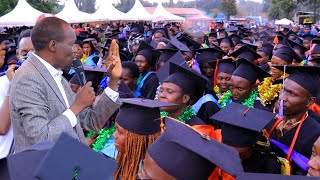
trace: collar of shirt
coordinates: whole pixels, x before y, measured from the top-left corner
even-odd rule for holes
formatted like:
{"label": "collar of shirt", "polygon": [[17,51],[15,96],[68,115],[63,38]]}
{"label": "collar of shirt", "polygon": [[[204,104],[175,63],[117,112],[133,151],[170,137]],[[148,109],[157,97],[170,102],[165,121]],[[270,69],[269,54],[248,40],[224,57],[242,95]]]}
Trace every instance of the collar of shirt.
{"label": "collar of shirt", "polygon": [[53,78],[57,78],[60,82],[61,81],[62,75],[63,74],[62,70],[54,68],[54,67],[42,58],[37,55],[34,53],[32,54],[36,57],[40,60],[40,61],[46,68],[52,76]]}

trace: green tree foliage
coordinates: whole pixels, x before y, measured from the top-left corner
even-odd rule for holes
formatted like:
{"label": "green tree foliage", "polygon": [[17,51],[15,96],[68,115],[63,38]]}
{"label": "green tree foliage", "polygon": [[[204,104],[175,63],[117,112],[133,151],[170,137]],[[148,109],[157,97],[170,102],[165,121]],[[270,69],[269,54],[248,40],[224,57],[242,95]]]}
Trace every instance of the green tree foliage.
{"label": "green tree foliage", "polygon": [[[57,13],[58,9],[58,2],[57,4],[56,0],[27,0],[27,1],[31,6],[40,11],[46,13],[50,13],[54,14]],[[2,16],[7,13],[11,11],[16,5],[18,1],[19,0],[0,0],[0,16]]]}
{"label": "green tree foliage", "polygon": [[220,7],[222,12],[226,14],[228,21],[230,18],[230,16],[238,14],[237,13],[237,9],[236,0],[221,0],[221,5]]}
{"label": "green tree foliage", "polygon": [[292,0],[272,0],[269,5],[268,15],[270,19],[276,19],[287,18],[289,19],[293,17],[293,15],[294,11],[297,6],[296,2],[295,2]]}
{"label": "green tree foliage", "polygon": [[89,13],[93,13],[97,10],[95,8],[96,0],[75,0],[75,2],[79,10],[85,12]]}

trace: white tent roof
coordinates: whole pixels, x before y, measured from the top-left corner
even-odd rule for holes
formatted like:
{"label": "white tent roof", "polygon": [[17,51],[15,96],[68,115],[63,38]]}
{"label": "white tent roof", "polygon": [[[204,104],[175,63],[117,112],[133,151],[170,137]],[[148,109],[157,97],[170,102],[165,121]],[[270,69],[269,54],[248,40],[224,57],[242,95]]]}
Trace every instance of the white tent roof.
{"label": "white tent roof", "polygon": [[126,14],[118,10],[112,5],[112,1],[108,0],[103,0],[101,5],[97,11],[93,14],[93,19],[96,21],[100,21],[117,20],[125,20],[126,18]]}
{"label": "white tent roof", "polygon": [[0,18],[0,26],[6,26],[10,27],[15,26],[34,26],[36,21],[40,15],[45,14],[35,9],[26,2],[26,0],[19,0],[17,4],[14,9],[10,12],[1,17]]}
{"label": "white tent roof", "polygon": [[135,0],[135,3],[133,7],[130,11],[126,13],[127,19],[128,20],[136,20],[151,21],[153,19],[153,15],[148,12],[143,6],[140,1],[141,0]]}
{"label": "white tent roof", "polygon": [[289,25],[294,23],[288,19],[284,18],[283,19],[276,21],[275,24],[280,25]]}
{"label": "white tent roof", "polygon": [[75,23],[88,22],[92,20],[92,15],[84,12],[79,11],[79,10],[76,5],[74,1],[75,0],[66,0],[65,3],[65,5],[62,11],[55,15],[55,16],[60,18],[68,22],[69,23]]}
{"label": "white tent roof", "polygon": [[175,15],[171,13],[166,10],[165,9],[162,4],[161,1],[157,6],[153,14],[153,18],[155,19],[156,18],[162,17],[165,19],[163,20],[172,21],[184,21],[185,19],[185,18]]}

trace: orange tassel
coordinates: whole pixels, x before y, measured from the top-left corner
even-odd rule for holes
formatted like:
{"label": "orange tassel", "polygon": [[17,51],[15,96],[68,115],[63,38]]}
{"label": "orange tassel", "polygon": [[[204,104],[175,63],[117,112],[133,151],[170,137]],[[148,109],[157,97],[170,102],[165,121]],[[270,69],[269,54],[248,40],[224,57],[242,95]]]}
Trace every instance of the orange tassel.
{"label": "orange tassel", "polygon": [[278,36],[275,36],[273,43],[275,44],[279,44],[279,41]]}

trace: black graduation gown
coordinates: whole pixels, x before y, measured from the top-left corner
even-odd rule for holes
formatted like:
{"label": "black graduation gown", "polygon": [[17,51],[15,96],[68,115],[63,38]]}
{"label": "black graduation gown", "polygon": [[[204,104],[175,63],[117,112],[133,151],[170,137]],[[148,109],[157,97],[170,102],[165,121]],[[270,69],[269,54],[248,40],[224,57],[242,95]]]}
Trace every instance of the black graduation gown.
{"label": "black graduation gown", "polygon": [[187,123],[187,124],[191,126],[196,125],[206,125],[205,122],[204,122],[198,117],[194,115],[195,116],[190,117],[192,118],[185,122]]}
{"label": "black graduation gown", "polygon": [[221,128],[221,124],[220,122],[211,120],[210,117],[220,110],[220,109],[214,102],[210,101],[205,103],[204,103],[199,110],[197,116],[205,122],[206,124],[214,126],[216,128]]}
{"label": "black graduation gown", "polygon": [[[310,157],[312,153],[312,148],[314,143],[320,135],[320,124],[313,119],[312,117],[308,116],[306,120],[304,121],[302,125],[296,142],[294,148],[294,150],[303,155],[307,158],[311,158]],[[286,133],[280,138],[280,142],[290,147],[292,141],[295,133],[298,127],[298,125],[290,130]],[[292,164],[293,174],[307,174],[293,162]],[[277,153],[277,155],[285,158],[287,156],[276,146],[272,145],[273,150]],[[273,121],[268,124],[266,128],[268,132],[269,132],[275,122],[276,121]],[[272,138],[277,140],[275,131],[273,131],[270,136]]]}
{"label": "black graduation gown", "polygon": [[141,95],[139,98],[152,99],[154,99],[156,94],[157,87],[159,86],[159,80],[156,74],[157,73],[153,73],[149,75],[144,82],[144,83],[140,91]]}
{"label": "black graduation gown", "polygon": [[253,154],[247,159],[246,159],[242,161],[242,165],[244,169],[244,172],[257,173],[264,173],[277,174],[281,174],[281,165],[276,156],[268,153],[263,153],[257,150],[254,150]]}
{"label": "black graduation gown", "polygon": [[253,107],[257,109],[266,110],[266,109],[263,105],[259,100],[255,100]]}

